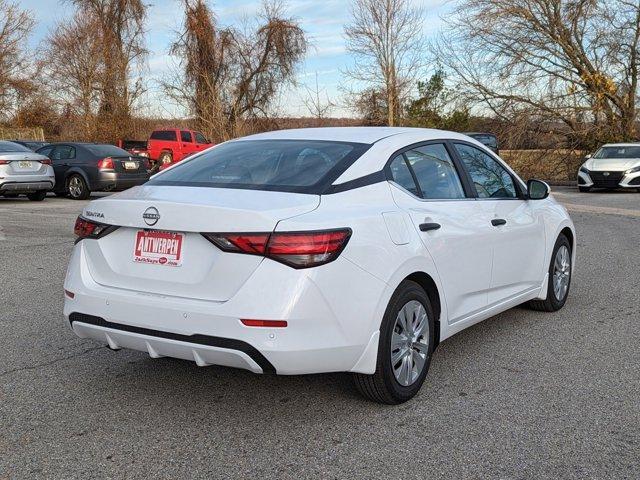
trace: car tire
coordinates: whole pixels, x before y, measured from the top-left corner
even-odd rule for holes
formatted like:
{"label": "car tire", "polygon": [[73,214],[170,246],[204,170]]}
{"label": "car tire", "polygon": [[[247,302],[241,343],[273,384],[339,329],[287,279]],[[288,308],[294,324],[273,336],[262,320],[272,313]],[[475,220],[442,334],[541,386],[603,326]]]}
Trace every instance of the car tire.
{"label": "car tire", "polygon": [[420,389],[428,372],[434,347],[435,336],[433,311],[428,296],[422,287],[413,281],[406,280],[401,283],[392,296],[384,315],[381,325],[375,374],[370,375],[357,373],[353,374],[355,384],[360,393],[368,399],[378,403],[393,405],[402,403],[414,397]]}
{"label": "car tire", "polygon": [[[550,263],[548,273],[548,282],[546,300],[533,300],[528,303],[529,307],[535,310],[550,312],[557,311],[563,307],[567,299],[570,289],[572,273],[572,247],[567,237],[562,233],[556,241]],[[561,294],[558,293],[558,285],[555,280],[561,280],[562,286],[560,290]]]}
{"label": "car tire", "polygon": [[591,191],[591,187],[578,187],[580,192],[587,193]]}
{"label": "car tire", "polygon": [[167,164],[171,164],[173,161],[173,157],[171,153],[172,152],[166,152],[166,151],[161,153],[158,159],[158,163],[160,167],[161,166]]}
{"label": "car tire", "polygon": [[71,198],[75,200],[87,200],[90,196],[91,192],[86,182],[82,176],[78,174],[72,174],[67,181],[67,189]]}
{"label": "car tire", "polygon": [[45,198],[47,193],[44,189],[39,191],[27,194],[27,198],[31,201],[43,201]]}

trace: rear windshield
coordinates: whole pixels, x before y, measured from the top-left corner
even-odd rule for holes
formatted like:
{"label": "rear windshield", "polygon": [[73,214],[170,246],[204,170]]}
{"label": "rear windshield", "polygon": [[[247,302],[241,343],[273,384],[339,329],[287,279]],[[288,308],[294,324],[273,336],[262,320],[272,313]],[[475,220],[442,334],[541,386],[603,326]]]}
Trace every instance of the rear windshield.
{"label": "rear windshield", "polygon": [[85,145],[85,147],[92,153],[99,156],[109,157],[130,156],[131,154],[125,150],[115,146],[111,145]]}
{"label": "rear windshield", "polygon": [[175,141],[177,140],[176,135],[176,131],[174,130],[158,130],[160,131],[155,131],[150,135],[150,139],[156,140]]}
{"label": "rear windshield", "polygon": [[633,146],[615,147],[602,147],[594,156],[594,158],[601,159],[617,159],[640,158],[640,146]]}
{"label": "rear windshield", "polygon": [[0,152],[6,153],[13,152],[31,152],[30,149],[22,145],[16,143],[5,141],[0,141]]}
{"label": "rear windshield", "polygon": [[323,187],[328,185],[370,147],[366,144],[307,140],[251,140],[226,142],[197,157],[179,164],[149,182],[150,185],[175,185],[284,191],[304,193],[321,193]]}
{"label": "rear windshield", "polygon": [[476,135],[471,135],[472,137],[481,143],[488,146],[495,148],[497,148],[497,139],[494,135],[474,134]]}

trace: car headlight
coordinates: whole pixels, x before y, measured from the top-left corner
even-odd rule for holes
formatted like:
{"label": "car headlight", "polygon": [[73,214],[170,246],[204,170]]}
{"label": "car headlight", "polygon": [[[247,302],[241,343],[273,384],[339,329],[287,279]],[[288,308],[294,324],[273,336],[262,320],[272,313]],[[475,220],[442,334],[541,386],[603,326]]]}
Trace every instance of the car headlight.
{"label": "car headlight", "polygon": [[589,174],[589,171],[586,167],[582,166],[581,166],[579,170],[581,172],[587,174]]}
{"label": "car headlight", "polygon": [[625,173],[628,174],[640,172],[640,166],[636,166],[626,171]]}

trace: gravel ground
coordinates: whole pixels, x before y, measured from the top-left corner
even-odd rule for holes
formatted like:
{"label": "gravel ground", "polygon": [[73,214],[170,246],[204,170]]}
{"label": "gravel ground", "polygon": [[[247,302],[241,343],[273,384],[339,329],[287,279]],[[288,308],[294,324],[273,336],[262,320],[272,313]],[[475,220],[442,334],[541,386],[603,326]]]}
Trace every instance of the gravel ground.
{"label": "gravel ground", "polygon": [[0,198],[0,478],[239,478],[587,478],[640,478],[640,255],[640,193],[581,194],[569,187],[554,187],[557,199],[568,205],[579,234],[578,268],[566,308],[552,315],[516,308],[468,329],[439,345],[426,382],[417,399],[397,407],[379,406],[359,398],[346,374],[289,377],[263,376],[221,367],[198,368],[195,364],[169,359],[152,360],[146,354],[130,351],[113,352],[90,341],[77,339],[62,322],[62,282],[73,241],[72,224],[84,203],[50,197],[43,204]]}

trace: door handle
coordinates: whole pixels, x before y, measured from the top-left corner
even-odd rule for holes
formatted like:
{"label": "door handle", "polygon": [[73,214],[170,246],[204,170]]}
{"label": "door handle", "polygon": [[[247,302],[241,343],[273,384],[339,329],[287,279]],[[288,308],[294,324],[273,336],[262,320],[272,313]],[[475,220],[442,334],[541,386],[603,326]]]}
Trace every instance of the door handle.
{"label": "door handle", "polygon": [[424,232],[433,230],[437,230],[441,228],[441,225],[437,223],[423,223],[419,225],[419,227],[420,231]]}
{"label": "door handle", "polygon": [[499,226],[504,225],[508,222],[504,219],[493,219],[492,218],[491,223],[494,226]]}

